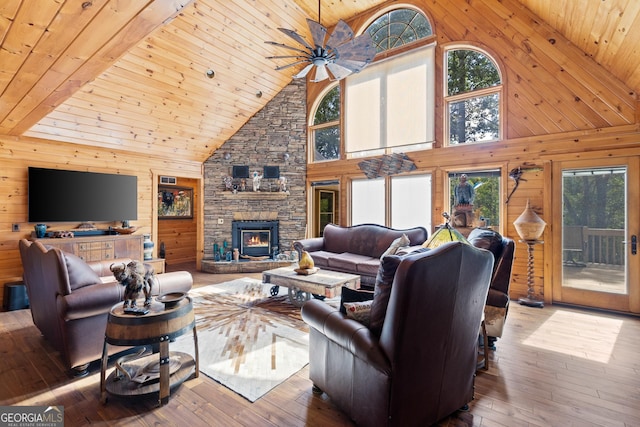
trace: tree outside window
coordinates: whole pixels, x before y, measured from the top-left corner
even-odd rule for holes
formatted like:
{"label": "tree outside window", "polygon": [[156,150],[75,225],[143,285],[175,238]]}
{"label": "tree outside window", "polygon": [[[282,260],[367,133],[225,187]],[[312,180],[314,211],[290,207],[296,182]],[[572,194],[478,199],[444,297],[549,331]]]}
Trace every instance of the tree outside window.
{"label": "tree outside window", "polygon": [[319,162],[331,160],[336,160],[340,158],[340,88],[338,84],[321,99],[315,113],[313,124],[310,129],[313,140],[313,145],[312,162]]}
{"label": "tree outside window", "polygon": [[493,60],[485,54],[475,50],[463,49],[447,51],[447,96],[445,100],[447,104],[449,144],[454,145],[463,143],[492,141],[500,138],[500,96],[502,85],[499,71]]}

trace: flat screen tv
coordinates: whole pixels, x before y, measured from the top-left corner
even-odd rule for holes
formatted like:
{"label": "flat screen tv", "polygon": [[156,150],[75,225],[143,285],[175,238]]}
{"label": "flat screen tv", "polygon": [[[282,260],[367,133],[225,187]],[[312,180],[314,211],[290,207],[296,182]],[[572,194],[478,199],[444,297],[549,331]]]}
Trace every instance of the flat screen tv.
{"label": "flat screen tv", "polygon": [[87,222],[100,221],[104,222],[132,220],[137,220],[137,177],[126,175],[28,167],[28,221],[32,223],[61,222]]}

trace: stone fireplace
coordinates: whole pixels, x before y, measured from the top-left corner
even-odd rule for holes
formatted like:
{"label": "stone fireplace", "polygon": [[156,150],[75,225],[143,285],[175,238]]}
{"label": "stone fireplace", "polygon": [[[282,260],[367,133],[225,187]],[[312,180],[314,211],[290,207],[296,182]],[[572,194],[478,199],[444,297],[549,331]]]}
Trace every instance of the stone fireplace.
{"label": "stone fireplace", "polygon": [[273,258],[279,246],[279,221],[275,220],[265,221],[256,220],[246,221],[233,220],[232,223],[232,248],[239,248],[240,256],[257,257],[267,256]]}
{"label": "stone fireplace", "polygon": [[[240,238],[232,228],[236,221],[245,222],[255,230],[256,223],[262,221],[275,221],[279,225],[276,231],[269,228],[269,244],[244,249],[252,256],[273,256],[272,249],[275,245],[280,253],[292,250],[292,242],[305,237],[307,216],[306,172],[307,154],[306,80],[294,80],[274,97],[265,107],[248,120],[246,124],[216,150],[204,164],[204,192],[202,201],[204,208],[204,230],[203,261],[211,261],[213,270],[213,245],[226,241],[240,250]],[[247,190],[234,192],[226,188],[225,179],[233,175],[233,166],[249,166],[250,173],[263,171],[264,166],[278,166],[282,177],[287,179],[287,192],[269,191],[277,187],[277,180],[264,178],[259,191],[251,191],[248,185]],[[248,270],[253,264],[268,263],[264,260],[259,262],[229,263]],[[217,268],[226,264],[219,262]]]}

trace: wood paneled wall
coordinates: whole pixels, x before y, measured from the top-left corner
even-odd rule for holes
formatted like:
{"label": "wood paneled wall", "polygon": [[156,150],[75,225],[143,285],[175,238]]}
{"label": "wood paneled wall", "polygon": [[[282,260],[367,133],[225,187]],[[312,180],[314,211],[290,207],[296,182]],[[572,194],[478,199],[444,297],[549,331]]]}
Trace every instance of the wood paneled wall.
{"label": "wood paneled wall", "polygon": [[[156,209],[153,204],[157,202],[157,185],[153,177],[159,175],[173,175],[198,179],[201,177],[202,163],[176,160],[176,159],[157,157],[150,153],[142,155],[64,143],[26,138],[0,136],[0,287],[9,282],[20,280],[22,276],[22,268],[18,248],[18,239],[30,237],[34,224],[28,223],[27,210],[28,183],[26,170],[29,166],[136,175],[138,179],[138,220],[131,223],[139,228],[135,234],[151,234],[156,242],[157,231],[153,228]],[[70,230],[77,226],[77,223],[54,223],[49,225],[51,230]],[[98,228],[121,225],[117,223],[95,223]],[[12,224],[19,224],[20,232],[12,232]],[[0,296],[4,295],[0,288]]]}
{"label": "wood paneled wall", "polygon": [[[425,13],[432,24],[436,46],[436,74],[435,149],[406,153],[417,166],[416,173],[432,173],[432,224],[440,225],[442,212],[448,210],[447,175],[449,171],[468,171],[499,168],[502,172],[502,233],[517,241],[519,238],[512,223],[522,213],[528,199],[537,213],[548,223],[544,238],[546,244],[535,248],[534,280],[537,295],[551,295],[552,276],[551,257],[553,219],[551,215],[551,163],[556,160],[640,155],[640,128],[638,124],[638,102],[636,93],[529,11],[514,0],[504,0],[497,2],[452,0],[445,3],[435,0],[409,0],[403,3],[411,4]],[[444,56],[446,47],[455,45],[476,47],[491,55],[499,66],[503,80],[502,141],[446,148],[444,141],[444,104],[442,100],[444,84]],[[341,204],[346,207],[350,178],[363,176],[357,165],[360,159],[309,165],[307,173],[308,182],[339,178],[341,183]],[[512,299],[527,295],[527,245],[518,244],[511,291]],[[349,22],[356,32],[393,3],[387,3],[361,15]],[[526,169],[521,183],[507,206],[503,204],[514,184],[507,173],[516,166]],[[307,105],[310,113],[318,96],[328,83],[315,83],[308,91]],[[340,224],[349,224],[348,209],[342,209],[340,217]],[[640,183],[630,183],[638,188]]]}

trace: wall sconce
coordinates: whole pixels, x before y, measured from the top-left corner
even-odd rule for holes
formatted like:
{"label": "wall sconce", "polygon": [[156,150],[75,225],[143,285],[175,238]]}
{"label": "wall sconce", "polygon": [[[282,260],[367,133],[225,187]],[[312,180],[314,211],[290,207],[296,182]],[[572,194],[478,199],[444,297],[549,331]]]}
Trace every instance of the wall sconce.
{"label": "wall sconce", "polygon": [[286,152],[283,155],[283,157],[284,161],[288,161],[290,157],[290,154]]}
{"label": "wall sconce", "polygon": [[224,160],[228,160],[227,161],[231,159],[231,154],[229,152],[225,152],[223,156]]}

